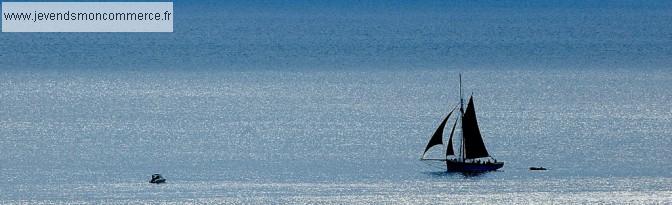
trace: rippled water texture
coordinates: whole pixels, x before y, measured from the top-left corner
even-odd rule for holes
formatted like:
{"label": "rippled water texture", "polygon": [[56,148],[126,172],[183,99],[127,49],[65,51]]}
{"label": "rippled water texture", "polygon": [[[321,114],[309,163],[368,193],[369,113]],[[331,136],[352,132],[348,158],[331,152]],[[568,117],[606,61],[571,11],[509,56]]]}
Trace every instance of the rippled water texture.
{"label": "rippled water texture", "polygon": [[[404,204],[471,203],[499,204],[514,203],[672,203],[672,106],[672,23],[672,6],[669,1],[527,1],[330,1],[202,1],[176,4],[175,33],[0,33],[0,203],[111,203],[251,203],[255,204],[290,203],[377,204],[388,202]],[[449,174],[443,164],[418,161],[425,144],[442,118],[458,101],[458,72],[464,73],[465,93],[474,95],[478,119],[488,151],[506,166],[500,171],[477,175]],[[156,172],[167,178],[167,184],[153,185],[146,182]],[[551,170],[540,172],[527,171],[530,166],[545,166]],[[437,146],[428,155],[440,158],[442,149]]]}
{"label": "rippled water texture", "polygon": [[[464,72],[465,91],[473,92],[481,128],[490,153],[507,164],[501,171],[474,176],[445,173],[442,165],[417,161],[422,149],[442,116],[457,102],[457,71],[345,71],[293,72],[256,71],[247,72],[137,71],[5,72],[0,77],[1,114],[0,125],[1,147],[0,197],[3,202],[52,203],[216,202],[358,203],[381,202],[416,203],[522,203],[542,201],[560,203],[620,202],[672,202],[672,163],[665,158],[671,156],[672,112],[670,106],[672,74],[660,71],[476,71]],[[168,179],[168,184],[152,185],[146,182],[155,171]],[[550,167],[546,172],[529,172],[528,166]],[[429,155],[441,155],[438,147]]]}

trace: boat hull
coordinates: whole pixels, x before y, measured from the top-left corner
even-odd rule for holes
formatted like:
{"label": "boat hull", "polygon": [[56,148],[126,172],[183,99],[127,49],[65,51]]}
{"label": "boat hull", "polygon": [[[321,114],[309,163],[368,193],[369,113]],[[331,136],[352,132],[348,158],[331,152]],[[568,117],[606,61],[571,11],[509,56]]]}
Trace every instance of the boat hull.
{"label": "boat hull", "polygon": [[504,163],[503,162],[489,163],[483,163],[463,162],[459,161],[447,160],[446,162],[447,170],[450,172],[479,172],[494,171],[503,167]]}

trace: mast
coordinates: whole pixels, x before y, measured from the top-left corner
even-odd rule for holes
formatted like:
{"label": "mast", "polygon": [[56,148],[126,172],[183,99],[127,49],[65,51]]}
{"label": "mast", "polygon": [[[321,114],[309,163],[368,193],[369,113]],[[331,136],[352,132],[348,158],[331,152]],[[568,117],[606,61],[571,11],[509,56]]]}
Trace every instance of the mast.
{"label": "mast", "polygon": [[459,75],[459,85],[460,101],[460,110],[463,115],[464,113],[463,105],[464,103],[462,91],[462,83],[461,72]]}
{"label": "mast", "polygon": [[[464,103],[462,91],[462,80],[461,73],[459,73],[459,84],[460,104],[460,111],[459,120],[461,120],[464,116],[464,112],[463,105]],[[462,128],[460,133],[462,137],[460,141],[460,159],[463,160],[464,160],[465,157],[464,152],[465,154],[464,147],[464,134],[463,123],[460,123]]]}
{"label": "mast", "polygon": [[[460,133],[462,138],[461,139],[460,144],[461,142],[460,153],[461,158],[460,156],[461,161],[464,161],[465,157],[466,159],[465,152],[464,134],[464,127],[462,122],[460,123],[461,127]],[[461,122],[463,118],[463,114],[460,118],[460,120]]]}

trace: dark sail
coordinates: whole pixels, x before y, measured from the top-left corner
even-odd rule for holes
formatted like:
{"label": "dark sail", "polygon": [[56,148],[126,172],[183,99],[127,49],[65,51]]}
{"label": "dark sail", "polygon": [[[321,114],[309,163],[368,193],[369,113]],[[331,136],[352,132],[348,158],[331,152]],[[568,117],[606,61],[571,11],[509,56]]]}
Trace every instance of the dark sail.
{"label": "dark sail", "polygon": [[449,142],[447,147],[446,156],[452,155],[456,155],[454,153],[452,142],[454,132],[456,127],[457,121],[458,120],[456,120],[453,127],[452,128],[449,139]]}
{"label": "dark sail", "polygon": [[470,97],[466,110],[462,119],[463,138],[465,157],[466,159],[470,159],[484,157],[488,157],[489,155],[484,144],[478,125],[473,101],[473,97]]}
{"label": "dark sail", "polygon": [[443,135],[443,131],[447,122],[447,121],[455,109],[453,109],[444,119],[435,132],[432,136],[426,147],[425,152],[424,150],[423,155],[432,147],[439,144],[443,144],[443,139],[442,141]]}

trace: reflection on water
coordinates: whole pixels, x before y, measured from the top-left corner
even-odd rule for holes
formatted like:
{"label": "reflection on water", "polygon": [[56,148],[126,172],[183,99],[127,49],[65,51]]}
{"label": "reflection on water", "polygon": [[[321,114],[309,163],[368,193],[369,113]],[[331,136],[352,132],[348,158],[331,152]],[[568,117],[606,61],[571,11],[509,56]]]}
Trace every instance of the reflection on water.
{"label": "reflection on water", "polygon": [[[294,72],[254,71],[246,72],[18,72],[0,75],[0,137],[4,143],[0,143],[0,202],[14,202],[31,198],[35,203],[62,202],[144,202],[148,201],[171,202],[195,198],[214,201],[262,203],[266,201],[349,203],[415,201],[431,203],[438,196],[457,199],[465,203],[474,198],[495,204],[520,202],[515,197],[543,200],[548,197],[568,203],[614,201],[607,193],[619,193],[623,202],[661,202],[671,195],[671,161],[645,159],[662,159],[671,155],[672,113],[667,102],[672,101],[672,75],[668,72],[630,72],[623,74],[605,71],[515,71],[465,71],[465,90],[474,91],[479,121],[489,153],[507,164],[500,171],[483,173],[448,173],[443,162],[426,163],[418,160],[427,140],[458,93],[455,88],[457,71],[432,70],[428,71],[380,71],[360,72],[338,71]],[[148,186],[147,177],[154,173],[162,173],[170,182],[162,186]],[[553,172],[529,172],[529,166],[552,165]]]}
{"label": "reflection on water", "polygon": [[494,172],[502,172],[500,171],[496,171],[476,172],[463,172],[443,171],[435,171],[433,172],[423,172],[423,173],[433,177],[440,178],[445,178],[447,177],[452,178],[459,177],[463,178],[476,179],[484,177],[488,174],[490,174]]}

